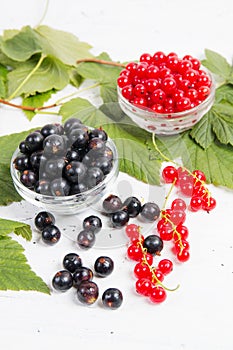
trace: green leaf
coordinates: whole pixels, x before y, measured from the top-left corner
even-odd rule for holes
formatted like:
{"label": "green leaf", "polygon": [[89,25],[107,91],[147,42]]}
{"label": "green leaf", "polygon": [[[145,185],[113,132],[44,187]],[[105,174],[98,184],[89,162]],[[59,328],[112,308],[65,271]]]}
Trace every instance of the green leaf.
{"label": "green leaf", "polygon": [[230,84],[224,84],[222,85],[216,89],[215,97],[215,101],[216,103],[225,102],[225,101],[233,105],[233,86]]}
{"label": "green leaf", "polygon": [[1,44],[1,49],[5,55],[14,60],[22,62],[27,60],[35,54],[41,52],[42,50],[41,46],[39,42],[38,37],[31,27],[26,26],[19,32],[15,34],[14,32],[9,37],[9,34],[5,37]]}
{"label": "green leaf", "polygon": [[0,98],[4,99],[6,96],[6,86],[5,79],[3,79],[0,75]]}
{"label": "green leaf", "polygon": [[190,133],[190,135],[203,149],[207,149],[213,141],[215,137],[212,128],[212,120],[214,117],[213,112],[211,109],[193,128]]}
{"label": "green leaf", "polygon": [[8,166],[9,167],[11,159],[15,150],[16,150],[20,142],[24,140],[26,137],[33,129],[32,129],[18,133],[14,133],[9,135],[5,135],[0,137],[0,148],[2,153],[1,156],[1,164],[4,164]]}
{"label": "green leaf", "polygon": [[161,161],[157,159],[151,159],[151,152],[147,144],[152,135],[134,125],[128,117],[124,114],[116,103],[106,104],[102,105],[101,109],[97,109],[88,101],[80,98],[76,98],[64,104],[61,108],[59,113],[62,115],[64,121],[71,117],[75,117],[80,119],[87,125],[93,127],[98,127],[102,126],[107,132],[110,137],[115,141],[118,151],[120,163],[120,170],[144,182],[158,185],[160,181],[159,173],[161,165]]}
{"label": "green leaf", "polygon": [[[24,106],[34,107],[35,108],[42,107],[46,101],[47,102],[50,99],[53,93],[55,93],[55,90],[54,89],[41,93],[36,93],[35,95],[31,95],[27,97],[24,98],[22,104]],[[32,119],[36,114],[36,113],[32,111],[28,111],[24,110],[24,112],[28,119],[29,120],[31,121]]]}
{"label": "green leaf", "polygon": [[33,272],[28,264],[26,259],[23,253],[24,251],[23,247],[18,243],[7,236],[2,236],[0,239],[0,290],[12,290],[17,291],[21,290],[28,291],[36,291],[45,293],[50,294],[49,288],[42,279]]}
{"label": "green leaf", "polygon": [[228,105],[224,104],[216,104],[213,109],[215,117],[212,122],[213,131],[214,131],[219,141],[224,144],[229,144],[233,145],[233,106]]}
{"label": "green leaf", "polygon": [[[116,82],[120,72],[123,69],[120,67],[112,66],[91,62],[83,62],[78,65],[77,70],[80,75],[84,78],[94,80],[100,84],[100,90],[101,96],[104,102],[117,102],[117,86]],[[105,53],[103,53],[96,58],[101,59],[108,61],[111,61],[110,57]]]}
{"label": "green leaf", "polygon": [[233,147],[229,145],[223,145],[218,142],[212,142],[212,143],[207,150],[204,150],[193,142],[189,136],[187,133],[183,136],[183,140],[189,152],[189,159],[185,159],[183,156],[184,165],[191,164],[190,170],[198,169],[202,170],[205,174],[208,182],[218,186],[218,185],[225,186],[229,188],[233,188],[233,164],[232,159],[233,151]]}
{"label": "green leaf", "polygon": [[27,240],[30,241],[32,237],[32,233],[30,225],[28,225],[24,223],[19,222],[5,219],[0,218],[0,236],[5,236],[9,234],[14,232],[15,234],[20,235]]}
{"label": "green leaf", "polygon": [[211,50],[207,49],[205,51],[206,60],[203,60],[202,63],[204,66],[214,73],[227,80],[230,76],[231,72],[231,66],[224,57],[217,53]]}
{"label": "green leaf", "polygon": [[81,76],[82,75],[79,75],[76,69],[72,67],[68,71],[70,82],[73,86],[78,88],[84,80]]}
{"label": "green leaf", "polygon": [[6,80],[8,72],[8,70],[4,65],[0,64],[0,77],[5,80]]}
{"label": "green leaf", "polygon": [[[22,87],[18,92],[18,96],[22,94],[27,94],[31,95],[37,92],[44,92],[52,89],[61,90],[69,83],[69,76],[67,71],[67,67],[61,62],[57,59],[53,57],[46,57],[40,66],[32,76],[24,83]],[[34,58],[23,63],[17,68],[8,74],[8,94],[11,95],[28,76],[35,67],[38,61],[38,60]]]}
{"label": "green leaf", "polygon": [[1,163],[0,164],[0,205],[7,205],[13,202],[18,202],[22,200],[22,199],[18,194],[15,189],[10,173],[10,169],[8,165]]}
{"label": "green leaf", "polygon": [[78,38],[72,34],[62,31],[53,29],[53,28],[43,25],[41,25],[34,30],[39,36],[39,41],[42,48],[42,52],[47,55],[51,55],[51,56],[55,57],[62,62],[67,65],[76,65],[76,60],[83,58],[92,57],[89,51],[91,47],[90,45],[84,42],[80,42]]}

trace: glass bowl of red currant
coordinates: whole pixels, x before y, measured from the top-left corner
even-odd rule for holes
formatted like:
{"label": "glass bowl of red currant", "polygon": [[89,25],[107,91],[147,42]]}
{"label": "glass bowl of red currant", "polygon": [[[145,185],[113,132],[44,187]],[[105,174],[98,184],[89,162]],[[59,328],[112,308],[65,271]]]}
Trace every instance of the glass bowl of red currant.
{"label": "glass bowl of red currant", "polygon": [[97,202],[111,189],[117,178],[119,171],[118,153],[114,142],[110,139],[105,131],[101,128],[89,128],[76,118],[70,118],[63,125],[58,123],[44,125],[41,129],[29,133],[25,139],[21,141],[18,147],[14,153],[11,160],[11,174],[15,188],[22,198],[37,206],[56,213],[65,214],[74,214],[83,210]]}
{"label": "glass bowl of red currant", "polygon": [[180,59],[176,53],[172,52],[167,55],[160,51],[152,55],[148,53],[143,53],[140,57],[139,62],[129,62],[121,72],[117,81],[118,95],[118,99],[121,109],[138,125],[142,128],[150,132],[163,135],[171,135],[179,133],[192,128],[209,110],[214,103],[215,93],[215,84],[213,76],[208,70],[201,66],[201,62],[190,55],[185,55]]}

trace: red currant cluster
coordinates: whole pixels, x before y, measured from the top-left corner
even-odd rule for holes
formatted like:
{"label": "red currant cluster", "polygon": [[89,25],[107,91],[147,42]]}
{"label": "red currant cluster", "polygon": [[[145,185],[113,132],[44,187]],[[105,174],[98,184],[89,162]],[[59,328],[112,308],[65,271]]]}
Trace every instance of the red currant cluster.
{"label": "red currant cluster", "polygon": [[168,259],[164,259],[159,262],[157,267],[153,266],[153,255],[159,255],[163,247],[163,242],[159,237],[155,235],[151,235],[145,238],[141,235],[139,226],[135,224],[130,224],[126,226],[126,233],[130,240],[130,244],[127,250],[127,254],[128,258],[137,262],[134,268],[134,274],[137,279],[135,287],[138,294],[149,297],[150,300],[154,303],[158,303],[163,302],[166,298],[166,290],[171,290],[167,288],[162,284],[164,279],[165,275],[169,274],[173,269],[173,263]]}
{"label": "red currant cluster", "polygon": [[125,68],[121,72],[117,82],[118,86],[121,90],[122,95],[131,103],[139,107],[148,108],[157,113],[172,113],[181,112],[196,107],[206,99],[209,95],[212,82],[210,78],[205,71],[201,69],[201,64],[199,60],[189,55],[185,55],[183,58],[179,58],[176,53],[172,52],[166,55],[162,52],[156,52],[153,56],[148,53],[143,53],[140,57],[139,63],[133,62],[128,63]]}
{"label": "red currant cluster", "polygon": [[163,180],[164,178],[165,183],[174,183],[179,190],[181,194],[192,199],[190,199],[189,209],[195,212],[202,209],[208,212],[212,210],[216,207],[216,200],[212,196],[206,185],[206,176],[202,171],[198,170],[194,170],[193,172],[189,172],[188,170],[181,167],[176,168],[173,166],[168,166],[163,169],[162,174]]}
{"label": "red currant cluster", "polygon": [[186,218],[186,214],[185,210],[187,209],[185,201],[180,198],[176,198],[172,203],[170,208],[161,211],[161,217],[157,224],[157,229],[161,239],[164,241],[168,241],[173,240],[174,244],[174,251],[179,262],[183,262],[187,261],[190,257],[189,248],[189,244],[187,238],[189,233],[188,229],[184,224]]}

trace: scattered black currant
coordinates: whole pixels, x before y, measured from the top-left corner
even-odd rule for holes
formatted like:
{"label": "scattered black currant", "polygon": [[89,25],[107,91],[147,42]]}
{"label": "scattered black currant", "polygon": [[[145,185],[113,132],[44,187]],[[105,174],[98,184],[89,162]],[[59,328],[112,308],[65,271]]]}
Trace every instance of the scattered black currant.
{"label": "scattered black currant", "polygon": [[55,217],[50,213],[46,211],[42,211],[37,214],[34,220],[34,223],[37,229],[41,231],[42,231],[48,226],[52,224],[55,224]]}
{"label": "scattered black currant", "polygon": [[161,238],[159,236],[155,235],[150,235],[146,237],[143,242],[143,248],[145,248],[149,254],[155,255],[159,255],[163,248],[163,242]]}
{"label": "scattered black currant", "polygon": [[77,243],[80,248],[86,250],[91,248],[95,243],[96,238],[94,233],[92,231],[88,230],[83,230],[78,234],[77,239]]}
{"label": "scattered black currant", "polygon": [[133,218],[137,216],[140,213],[141,209],[141,202],[136,197],[132,196],[126,199],[123,204],[122,209],[127,211],[129,215],[129,217]]}
{"label": "scattered black currant", "polygon": [[121,210],[111,214],[110,220],[111,218],[111,223],[114,228],[119,228],[124,226],[128,223],[129,219],[129,215],[127,211]]}
{"label": "scattered black currant", "polygon": [[52,285],[56,290],[64,292],[70,289],[73,285],[73,279],[72,275],[69,271],[65,270],[61,270],[56,273],[52,280]]}
{"label": "scattered black currant", "polygon": [[72,273],[74,273],[76,270],[82,266],[82,261],[79,255],[75,253],[67,253],[63,259],[63,265],[65,269]]}
{"label": "scattered black currant", "polygon": [[77,290],[77,296],[79,301],[84,304],[89,305],[95,303],[98,298],[99,294],[99,289],[96,283],[92,281],[83,281],[79,286]]}
{"label": "scattered black currant", "polygon": [[108,213],[113,213],[119,211],[122,207],[123,204],[122,203],[121,199],[116,195],[111,194],[106,198],[105,198],[102,205],[105,212]]}
{"label": "scattered black currant", "polygon": [[76,289],[83,281],[91,281],[93,278],[93,272],[90,268],[82,266],[78,268],[77,268],[73,274],[73,285]]}
{"label": "scattered black currant", "polygon": [[57,243],[60,239],[61,235],[61,233],[58,227],[52,224],[50,225],[45,227],[43,231],[42,232],[42,238],[43,242],[49,245],[53,245]]}
{"label": "scattered black currant", "polygon": [[101,256],[97,258],[94,264],[94,269],[96,273],[97,276],[102,277],[106,277],[111,274],[114,268],[114,263],[112,259],[110,257],[106,256]]}
{"label": "scattered black currant", "polygon": [[86,217],[83,221],[83,229],[85,230],[89,230],[93,232],[95,234],[99,232],[100,231],[102,227],[102,223],[101,219],[98,216],[92,215],[88,217]]}
{"label": "scattered black currant", "polygon": [[145,221],[152,222],[158,219],[158,218],[160,214],[160,209],[158,205],[152,202],[148,202],[144,204],[141,209],[141,213],[140,213],[142,217]]}
{"label": "scattered black currant", "polygon": [[102,298],[103,305],[107,308],[112,309],[117,309],[121,306],[123,301],[123,297],[122,293],[119,289],[115,288],[109,288],[103,293]]}

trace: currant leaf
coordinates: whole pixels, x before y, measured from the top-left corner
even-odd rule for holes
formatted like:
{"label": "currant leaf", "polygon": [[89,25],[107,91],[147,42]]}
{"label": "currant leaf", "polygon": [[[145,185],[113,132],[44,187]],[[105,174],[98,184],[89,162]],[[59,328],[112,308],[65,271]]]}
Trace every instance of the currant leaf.
{"label": "currant leaf", "polygon": [[7,236],[0,236],[0,267],[1,265],[0,274],[0,290],[13,290],[17,291],[21,290],[30,291],[28,290],[42,292],[48,294],[50,294],[49,288],[42,279],[33,272],[27,262],[26,258],[23,253],[24,249],[18,242],[14,241],[11,237]]}
{"label": "currant leaf", "polygon": [[212,72],[223,78],[224,80],[228,80],[230,78],[231,72],[231,66],[223,56],[219,54],[214,51],[207,49],[206,48],[205,53],[206,59],[202,60],[202,64]]}
{"label": "currant leaf", "polygon": [[211,109],[193,128],[190,133],[190,135],[203,149],[207,149],[213,141],[215,137],[214,133],[213,133],[211,120],[214,118],[213,112]]}
{"label": "currant leaf", "polygon": [[23,62],[19,67],[12,71],[8,75],[8,94],[10,95],[15,92],[22,83],[23,83],[22,87],[18,91],[17,95],[19,96],[22,94],[27,94],[31,95],[37,92],[44,92],[52,89],[61,90],[69,83],[69,76],[67,71],[67,67],[60,61],[54,57],[46,57],[43,61],[40,66],[28,80],[28,76],[38,63],[38,57],[34,58],[26,62]]}
{"label": "currant leaf", "polygon": [[38,39],[38,36],[30,26],[25,26],[20,32],[16,31],[10,31],[10,36],[8,30],[3,36],[3,40],[1,46],[3,53],[11,59],[17,61],[23,62],[29,59],[33,55],[37,53],[42,52],[42,48]]}
{"label": "currant leaf", "polygon": [[22,199],[18,194],[15,189],[10,173],[10,169],[8,165],[0,163],[0,205],[7,205],[13,202],[18,202],[22,200]]}
{"label": "currant leaf", "polygon": [[24,223],[19,222],[5,219],[0,218],[0,236],[4,236],[9,234],[10,233],[14,232],[15,234],[20,235],[27,240],[30,241],[32,237],[32,233],[30,225],[28,225]]}
{"label": "currant leaf", "polygon": [[84,42],[79,41],[79,39],[74,35],[70,33],[59,30],[57,30],[45,25],[41,25],[34,30],[38,35],[40,44],[42,48],[42,52],[47,55],[51,55],[51,56],[55,57],[62,62],[67,65],[71,65],[75,66],[78,59],[89,57],[93,57],[89,51],[91,49],[90,45]]}
{"label": "currant leaf", "polygon": [[[55,90],[53,89],[50,90],[42,93],[38,93],[38,92],[33,95],[30,95],[24,98],[22,104],[23,106],[27,106],[35,108],[42,107],[46,101],[48,101],[51,97],[54,92],[55,94]],[[30,122],[32,119],[36,114],[35,112],[31,111],[24,110],[24,112],[27,117]]]}

